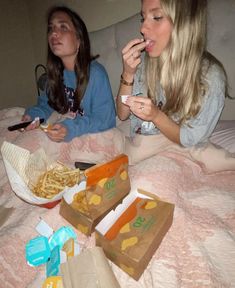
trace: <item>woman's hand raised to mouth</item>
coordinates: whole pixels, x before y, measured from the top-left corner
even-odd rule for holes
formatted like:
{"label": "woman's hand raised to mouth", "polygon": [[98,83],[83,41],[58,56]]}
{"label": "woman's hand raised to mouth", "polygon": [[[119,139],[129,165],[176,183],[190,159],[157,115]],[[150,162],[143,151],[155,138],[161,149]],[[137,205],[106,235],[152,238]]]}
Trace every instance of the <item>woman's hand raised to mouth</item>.
{"label": "woman's hand raised to mouth", "polygon": [[146,41],[145,43],[144,39],[133,39],[124,47],[122,51],[123,69],[123,77],[127,80],[131,80],[130,78],[132,77],[132,81],[134,76],[134,75],[138,66],[141,62],[141,53],[144,49],[146,46]]}

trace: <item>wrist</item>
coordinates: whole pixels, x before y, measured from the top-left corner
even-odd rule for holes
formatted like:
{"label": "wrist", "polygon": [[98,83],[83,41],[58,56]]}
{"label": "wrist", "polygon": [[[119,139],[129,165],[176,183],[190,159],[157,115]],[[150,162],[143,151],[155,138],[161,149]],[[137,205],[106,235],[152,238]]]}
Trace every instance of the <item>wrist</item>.
{"label": "wrist", "polygon": [[133,82],[134,78],[134,74],[133,73],[129,73],[125,71],[123,71],[122,74],[121,74],[124,79],[129,82]]}
{"label": "wrist", "polygon": [[121,84],[128,86],[133,86],[134,82],[133,76],[132,78],[133,79],[129,80],[131,78],[125,78],[122,73],[120,79]]}
{"label": "wrist", "polygon": [[162,101],[159,101],[159,102],[156,108],[156,112],[154,118],[152,122],[156,125],[154,126],[158,126],[159,121],[162,121],[158,119],[165,116],[165,112],[164,114],[161,110],[163,105]]}
{"label": "wrist", "polygon": [[161,110],[157,109],[157,111],[152,121],[156,127],[158,127],[161,121],[161,119],[164,115],[164,114]]}

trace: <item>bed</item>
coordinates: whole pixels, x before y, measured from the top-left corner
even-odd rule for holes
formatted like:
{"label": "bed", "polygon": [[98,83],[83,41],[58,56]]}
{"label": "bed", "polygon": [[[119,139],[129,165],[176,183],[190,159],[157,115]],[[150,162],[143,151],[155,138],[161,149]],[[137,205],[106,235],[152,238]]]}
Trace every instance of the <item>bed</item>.
{"label": "bed", "polygon": [[[205,173],[201,165],[192,161],[183,155],[170,151],[164,151],[129,168],[132,189],[140,188],[155,194],[165,200],[175,204],[175,211],[172,225],[139,281],[135,281],[111,262],[110,263],[121,287],[231,287],[235,286],[235,276],[234,272],[235,262],[235,171],[228,171],[213,173]],[[1,287],[41,287],[45,276],[45,267],[34,268],[27,265],[25,258],[25,243],[38,235],[35,228],[41,218],[45,221],[55,230],[69,223],[59,215],[59,204],[52,209],[48,209],[27,204],[16,196],[10,186],[3,162],[1,157],[0,167],[1,179],[0,187],[1,191],[0,197],[1,213],[3,208],[9,208],[1,217],[0,244],[0,271]],[[108,161],[121,152],[121,147],[116,146],[116,140],[112,131],[107,131],[100,138],[93,135],[86,136],[75,140],[68,144],[57,144],[50,142],[46,143],[48,153],[53,153],[56,158],[65,163],[72,166],[76,160],[87,160],[87,157],[96,157],[97,162]],[[16,144],[33,152],[43,145],[39,140],[46,142],[42,131],[22,133],[17,131],[9,132],[6,126],[19,120],[25,109],[15,107],[0,111],[0,139],[1,143],[5,140]],[[225,138],[219,136],[226,134],[234,143],[234,121],[220,122],[220,126],[213,136],[217,141]],[[94,232],[89,238],[76,230],[79,243],[83,250],[89,247],[94,247],[95,243]],[[231,152],[235,153],[234,145],[229,148]]]}
{"label": "bed", "polygon": [[[235,170],[229,170],[211,173],[207,173],[200,164],[193,161],[184,155],[175,151],[168,150],[160,153],[129,167],[129,173],[132,189],[140,188],[155,194],[165,200],[175,204],[173,223],[140,279],[135,281],[113,263],[109,262],[119,283],[122,288],[145,288],[156,287],[160,288],[193,287],[219,287],[224,288],[235,287]],[[55,230],[69,223],[59,215],[60,203],[51,209],[31,205],[23,201],[15,195],[10,186],[3,161],[1,156],[0,161],[0,280],[0,287],[13,288],[40,288],[45,278],[45,266],[31,267],[25,261],[25,243],[39,234],[34,228],[42,218]],[[47,153],[67,164],[73,166],[75,161],[84,161],[92,157],[98,163],[108,161],[123,151],[121,145],[117,145],[118,129],[103,133],[102,138],[95,135],[87,135],[68,143],[53,143],[43,136],[42,131],[36,131],[24,133],[7,131],[7,127],[19,121],[25,108],[16,107],[0,110],[0,145],[5,141],[11,142],[32,152],[41,147],[46,147]],[[105,66],[109,73],[114,94],[118,86],[121,65],[119,55],[117,51],[128,39],[127,33],[123,36],[120,31],[134,31],[132,27],[138,16],[133,17],[112,27],[91,33],[92,45],[101,56],[100,60]],[[213,142],[235,154],[235,121],[230,114],[227,120],[221,120],[211,138]],[[94,234],[88,237],[76,230],[77,237],[82,250],[95,246],[95,238]],[[231,1],[226,1],[226,11],[230,13],[226,17],[230,19],[235,4]],[[118,45],[114,45],[110,41],[120,38]],[[231,104],[226,104],[231,108],[235,101],[230,99]],[[216,12],[220,12],[219,1],[213,1],[219,5]],[[105,50],[101,43],[107,43]],[[230,29],[230,33],[234,33],[234,29]],[[110,35],[115,38],[111,40]],[[226,118],[226,114],[221,118]]]}

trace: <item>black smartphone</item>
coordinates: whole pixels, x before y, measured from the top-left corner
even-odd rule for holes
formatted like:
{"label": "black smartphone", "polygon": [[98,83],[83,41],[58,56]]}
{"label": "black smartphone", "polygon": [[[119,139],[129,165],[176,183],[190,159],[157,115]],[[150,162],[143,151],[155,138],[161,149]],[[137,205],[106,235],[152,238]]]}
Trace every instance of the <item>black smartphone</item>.
{"label": "black smartphone", "polygon": [[80,162],[75,162],[75,167],[81,169],[79,170],[83,171],[87,169],[96,165],[95,163]]}
{"label": "black smartphone", "polygon": [[[25,128],[35,120],[31,120],[33,121],[22,122],[8,127],[8,130],[11,131],[18,130],[24,128]],[[42,118],[39,119],[40,123],[40,124],[44,122],[44,119]]]}

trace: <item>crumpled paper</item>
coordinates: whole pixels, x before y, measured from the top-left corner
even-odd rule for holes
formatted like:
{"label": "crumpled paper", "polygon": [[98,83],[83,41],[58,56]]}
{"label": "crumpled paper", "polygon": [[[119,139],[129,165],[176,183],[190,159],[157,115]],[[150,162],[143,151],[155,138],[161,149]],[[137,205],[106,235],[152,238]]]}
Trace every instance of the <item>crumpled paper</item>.
{"label": "crumpled paper", "polygon": [[39,149],[33,153],[25,149],[8,142],[4,141],[1,147],[1,151],[5,167],[12,190],[22,199],[27,202],[31,204],[41,205],[61,199],[65,189],[56,195],[51,199],[42,198],[38,197],[32,192],[30,188],[37,180],[39,175],[48,169],[51,169],[55,164],[53,160],[48,157],[43,149]]}
{"label": "crumpled paper", "polygon": [[103,249],[99,247],[95,247],[93,248],[87,249],[80,254],[76,256],[71,258],[66,262],[61,265],[61,271],[63,282],[65,288],[105,288],[109,287],[116,288],[120,288],[120,286],[103,251]]}

